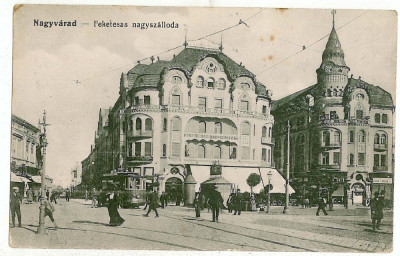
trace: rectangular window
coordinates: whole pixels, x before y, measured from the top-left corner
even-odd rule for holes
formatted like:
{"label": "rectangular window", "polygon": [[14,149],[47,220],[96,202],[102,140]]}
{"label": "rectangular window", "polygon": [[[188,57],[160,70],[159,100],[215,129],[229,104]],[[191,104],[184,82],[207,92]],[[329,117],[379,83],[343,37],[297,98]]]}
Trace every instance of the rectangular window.
{"label": "rectangular window", "polygon": [[180,105],[180,95],[172,95],[172,105]]}
{"label": "rectangular window", "polygon": [[222,99],[215,99],[215,109],[222,109],[223,103]]}
{"label": "rectangular window", "polygon": [[140,175],[141,175],[141,168],[139,167],[134,167],[133,169],[133,173]]}
{"label": "rectangular window", "polygon": [[354,143],[354,132],[355,131],[351,130],[349,132],[349,143]]}
{"label": "rectangular window", "polygon": [[204,97],[199,97],[198,100],[198,107],[201,109],[206,109],[207,105],[206,104],[206,98]]}
{"label": "rectangular window", "polygon": [[135,145],[135,156],[141,156],[141,143],[140,142],[136,142]]}
{"label": "rectangular window", "polygon": [[137,95],[135,98],[135,104],[138,105],[140,104],[139,98]]}
{"label": "rectangular window", "polygon": [[172,143],[172,156],[176,156],[179,157],[180,155],[180,143]]}
{"label": "rectangular window", "polygon": [[270,162],[271,162],[271,151],[272,150],[268,149],[267,157],[267,161]]}
{"label": "rectangular window", "polygon": [[132,143],[128,143],[128,149],[127,156],[130,157],[132,156],[132,150],[133,144]]}
{"label": "rectangular window", "polygon": [[382,123],[383,123],[387,124],[388,122],[388,115],[386,114],[382,114]]}
{"label": "rectangular window", "polygon": [[365,165],[365,153],[358,153],[358,165]]}
{"label": "rectangular window", "polygon": [[340,152],[334,152],[334,158],[333,161],[334,159],[334,164],[340,164]]}
{"label": "rectangular window", "polygon": [[244,111],[248,111],[249,109],[249,102],[244,100],[243,99],[240,103],[240,110]]}
{"label": "rectangular window", "polygon": [[165,119],[164,117],[163,122],[163,131],[167,131],[167,122],[168,122],[166,117]]}
{"label": "rectangular window", "polygon": [[144,96],[144,105],[150,105],[150,96]]}
{"label": "rectangular window", "polygon": [[364,115],[363,110],[356,110],[356,119],[363,119],[364,117]]}
{"label": "rectangular window", "polygon": [[386,155],[381,155],[381,166],[387,166],[386,159]]}
{"label": "rectangular window", "polygon": [[336,111],[330,111],[330,119],[338,119],[338,117]]}
{"label": "rectangular window", "polygon": [[152,151],[151,146],[151,142],[145,142],[145,156],[151,156],[152,154],[151,155]]}
{"label": "rectangular window", "polygon": [[264,147],[262,150],[262,160],[265,161],[267,160],[267,151]]}
{"label": "rectangular window", "polygon": [[380,116],[381,118],[380,113],[376,113],[375,116],[374,120],[375,118],[375,123],[380,123],[381,120],[379,119],[381,119]]}
{"label": "rectangular window", "polygon": [[379,154],[374,154],[374,166],[377,167],[379,166]]}

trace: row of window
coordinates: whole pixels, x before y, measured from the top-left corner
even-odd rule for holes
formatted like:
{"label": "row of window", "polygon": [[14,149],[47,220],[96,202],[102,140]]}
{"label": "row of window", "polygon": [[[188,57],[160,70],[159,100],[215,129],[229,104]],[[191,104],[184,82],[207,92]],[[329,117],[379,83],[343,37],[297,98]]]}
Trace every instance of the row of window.
{"label": "row of window", "polygon": [[[144,126],[145,131],[151,131],[153,130],[152,125],[152,120],[150,118],[146,118],[148,119],[145,119],[145,128]],[[135,126],[135,130],[137,131],[141,131],[143,127],[142,126],[142,119],[140,118],[136,118]],[[128,125],[128,130],[133,130],[133,120],[130,120],[129,124]]]}
{"label": "row of window", "polygon": [[383,114],[381,115],[380,113],[376,113],[374,117],[375,117],[374,119],[375,123],[382,123],[387,124],[388,122],[388,116],[387,114]]}
{"label": "row of window", "polygon": [[[375,167],[382,166],[387,166],[387,158],[386,154],[374,154],[374,165]],[[321,154],[321,164],[324,165],[328,165],[330,164],[329,157],[330,156],[328,152],[325,152]],[[358,153],[358,157],[357,161],[358,165],[365,165],[365,153]],[[340,152],[334,152],[333,155],[333,164],[340,164]],[[355,165],[355,155],[353,154],[349,154],[348,157],[348,165],[352,166]]]}
{"label": "row of window", "polygon": [[203,88],[205,87],[209,89],[217,89],[224,90],[226,87],[226,80],[223,78],[219,78],[217,84],[214,78],[210,77],[205,81],[205,80],[202,76],[198,76],[197,78],[196,85],[197,88]]}
{"label": "row of window", "polygon": [[[133,144],[134,143],[129,143],[128,146],[127,156],[132,158],[133,154],[133,149],[134,151],[134,156],[147,156],[152,156],[152,143],[150,142],[143,142],[145,143],[140,142],[136,142]],[[144,144],[144,155],[143,155],[142,150],[142,144]],[[134,150],[133,148],[134,145]]]}

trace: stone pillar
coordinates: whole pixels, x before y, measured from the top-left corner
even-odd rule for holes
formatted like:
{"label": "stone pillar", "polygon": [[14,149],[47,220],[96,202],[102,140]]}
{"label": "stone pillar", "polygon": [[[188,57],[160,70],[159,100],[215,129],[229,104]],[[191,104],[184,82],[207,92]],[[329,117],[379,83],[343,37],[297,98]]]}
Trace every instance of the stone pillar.
{"label": "stone pillar", "polygon": [[193,202],[195,197],[195,188],[197,183],[193,176],[190,174],[189,174],[185,177],[184,182],[184,202],[185,206],[190,205],[192,205]]}

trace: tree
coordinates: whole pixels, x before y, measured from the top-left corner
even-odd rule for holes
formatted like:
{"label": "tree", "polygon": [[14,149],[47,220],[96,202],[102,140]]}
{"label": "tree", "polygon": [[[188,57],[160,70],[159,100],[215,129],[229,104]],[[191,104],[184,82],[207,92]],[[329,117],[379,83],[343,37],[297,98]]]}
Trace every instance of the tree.
{"label": "tree", "polygon": [[261,179],[260,175],[259,175],[256,173],[251,173],[247,179],[247,181],[246,179],[248,185],[250,186],[251,190],[251,194],[253,194],[253,187],[257,186],[260,183]]}

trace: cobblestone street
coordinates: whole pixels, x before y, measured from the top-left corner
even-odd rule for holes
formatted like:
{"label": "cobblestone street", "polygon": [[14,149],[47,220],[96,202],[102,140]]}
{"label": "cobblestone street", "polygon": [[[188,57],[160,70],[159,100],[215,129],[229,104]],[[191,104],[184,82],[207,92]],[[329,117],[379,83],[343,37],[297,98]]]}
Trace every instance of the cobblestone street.
{"label": "cobblestone street", "polygon": [[169,206],[165,209],[159,209],[160,217],[154,218],[155,214],[151,213],[149,218],[143,218],[143,209],[120,209],[120,214],[126,221],[121,227],[112,227],[108,225],[108,215],[107,208],[91,208],[90,203],[83,200],[72,200],[68,203],[61,199],[56,207],[54,216],[59,226],[59,230],[54,230],[53,225],[50,220],[46,218],[47,235],[44,240],[41,236],[35,234],[38,225],[39,203],[21,205],[23,228],[17,228],[11,229],[10,236],[11,246],[15,247],[48,248],[80,248],[131,249],[141,250],[148,249],[175,250],[223,250],[260,251],[283,251],[356,252],[390,252],[393,245],[392,240],[392,212],[385,212],[382,229],[376,232],[371,231],[369,212],[367,208],[344,209],[338,206],[326,216],[315,216],[316,208],[307,209],[291,208],[289,215],[282,215],[282,207],[273,207],[270,214],[254,212],[244,212],[239,216],[234,216],[225,210],[220,217],[220,223],[211,222],[211,214],[206,210],[202,212],[201,218],[195,219],[194,209],[183,207]]}

